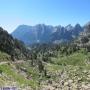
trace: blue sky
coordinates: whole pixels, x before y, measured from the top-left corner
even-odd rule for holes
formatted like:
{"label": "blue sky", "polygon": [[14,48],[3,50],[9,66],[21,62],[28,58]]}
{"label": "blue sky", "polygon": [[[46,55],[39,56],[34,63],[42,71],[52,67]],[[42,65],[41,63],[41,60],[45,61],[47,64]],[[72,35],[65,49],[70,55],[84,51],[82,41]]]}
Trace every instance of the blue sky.
{"label": "blue sky", "polygon": [[22,24],[33,25],[41,23],[53,25],[55,26],[56,25],[61,25],[65,26],[69,24],[75,25],[77,23],[81,23],[79,24],[83,25],[89,21],[90,19],[90,0],[0,0],[0,26],[1,26],[9,32],[9,33],[13,31],[17,26]]}

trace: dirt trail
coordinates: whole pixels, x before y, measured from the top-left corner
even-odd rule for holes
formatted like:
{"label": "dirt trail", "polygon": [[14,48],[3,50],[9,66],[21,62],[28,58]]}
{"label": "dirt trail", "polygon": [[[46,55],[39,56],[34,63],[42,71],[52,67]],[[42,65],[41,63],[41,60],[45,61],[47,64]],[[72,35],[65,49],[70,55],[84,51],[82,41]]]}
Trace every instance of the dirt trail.
{"label": "dirt trail", "polygon": [[18,61],[12,62],[8,61],[0,62],[0,65],[11,63],[16,64],[24,63],[26,61],[20,60]]}
{"label": "dirt trail", "polygon": [[7,64],[10,62],[0,62],[0,65]]}

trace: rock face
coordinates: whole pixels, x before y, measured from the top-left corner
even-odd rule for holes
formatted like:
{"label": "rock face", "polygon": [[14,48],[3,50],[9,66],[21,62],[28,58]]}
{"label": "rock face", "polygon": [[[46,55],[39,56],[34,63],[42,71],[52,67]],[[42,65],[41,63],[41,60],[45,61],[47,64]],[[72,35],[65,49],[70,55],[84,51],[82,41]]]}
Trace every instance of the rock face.
{"label": "rock face", "polygon": [[50,38],[50,36],[54,30],[55,29],[51,26],[47,26],[43,24],[39,24],[35,26],[34,26],[20,25],[12,34],[12,36],[18,39],[23,41],[23,42],[27,44],[40,43],[38,42],[42,43],[49,42]]}
{"label": "rock face", "polygon": [[66,42],[70,41],[75,38],[79,35],[79,33],[83,31],[83,28],[78,24],[74,25],[76,26],[74,27],[71,25],[69,25],[65,27],[58,25],[60,26],[54,26],[56,27],[49,25],[39,24],[35,26],[20,25],[16,30],[13,30],[15,31],[11,33],[13,37],[23,41],[24,43],[28,44],[41,43],[45,43],[54,42],[59,40],[59,42]]}
{"label": "rock face", "polygon": [[77,40],[78,41],[76,41],[78,46],[86,48],[84,47],[86,47],[89,52],[90,50],[90,22],[86,24],[85,24],[83,28],[84,28],[84,30],[81,34],[80,32],[80,35]]}

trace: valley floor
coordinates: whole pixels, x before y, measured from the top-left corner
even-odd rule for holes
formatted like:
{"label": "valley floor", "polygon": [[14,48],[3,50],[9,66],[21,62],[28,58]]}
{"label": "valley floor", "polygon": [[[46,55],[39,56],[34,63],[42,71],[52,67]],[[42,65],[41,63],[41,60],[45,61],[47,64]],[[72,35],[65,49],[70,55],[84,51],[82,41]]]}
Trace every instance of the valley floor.
{"label": "valley floor", "polygon": [[[43,62],[44,65],[47,72],[45,77],[44,73],[39,73],[38,66],[31,66],[31,60],[24,61],[22,60],[14,62],[10,61],[1,61],[0,64],[0,87],[15,87],[19,89],[17,90],[90,90],[90,61],[86,60],[89,54],[87,56],[83,54],[79,53],[74,53],[74,54],[60,58],[60,56],[59,56],[56,58],[52,58],[53,63],[51,63]],[[73,60],[78,60],[78,64],[77,62],[73,62]],[[64,66],[64,62],[66,63]],[[78,66],[79,61],[80,63]],[[69,59],[69,63],[68,61]]]}
{"label": "valley floor", "polygon": [[[47,76],[49,77],[44,78],[42,74],[39,78],[34,74],[39,74],[37,73],[36,72],[32,70],[30,73],[31,73],[31,77],[30,75],[28,79],[27,80],[27,75],[23,70],[25,67],[25,63],[27,64],[27,62],[22,63],[18,63],[24,68],[21,70],[17,69],[14,63],[6,62],[8,63],[4,62],[1,62],[0,68],[0,72],[2,69],[2,73],[0,75],[0,87],[8,87],[6,86],[12,87],[16,87],[20,90],[90,90],[90,70],[87,65],[88,70],[83,66],[80,67],[76,66],[69,65],[64,67],[59,65],[49,64],[46,63],[47,71],[48,69]],[[29,69],[33,69],[31,68],[33,67],[29,68]],[[34,76],[34,77],[32,76],[33,74]],[[39,82],[39,86],[38,84]]]}

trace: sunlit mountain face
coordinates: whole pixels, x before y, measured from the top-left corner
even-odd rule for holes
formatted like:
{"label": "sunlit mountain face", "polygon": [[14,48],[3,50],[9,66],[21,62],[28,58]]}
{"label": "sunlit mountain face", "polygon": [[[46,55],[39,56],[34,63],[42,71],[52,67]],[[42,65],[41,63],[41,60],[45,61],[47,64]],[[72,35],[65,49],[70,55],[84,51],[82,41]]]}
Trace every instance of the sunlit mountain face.
{"label": "sunlit mountain face", "polygon": [[58,40],[60,42],[67,42],[72,40],[78,36],[80,32],[84,31],[83,30],[83,27],[80,26],[80,24],[76,24],[74,27],[71,25],[70,24],[65,27],[61,26],[56,26],[56,27],[49,25],[39,24],[35,26],[20,25],[20,26],[15,29],[17,30],[13,30],[15,31],[11,33],[13,37],[23,41],[24,43],[28,44],[41,43],[45,43],[54,42]]}

